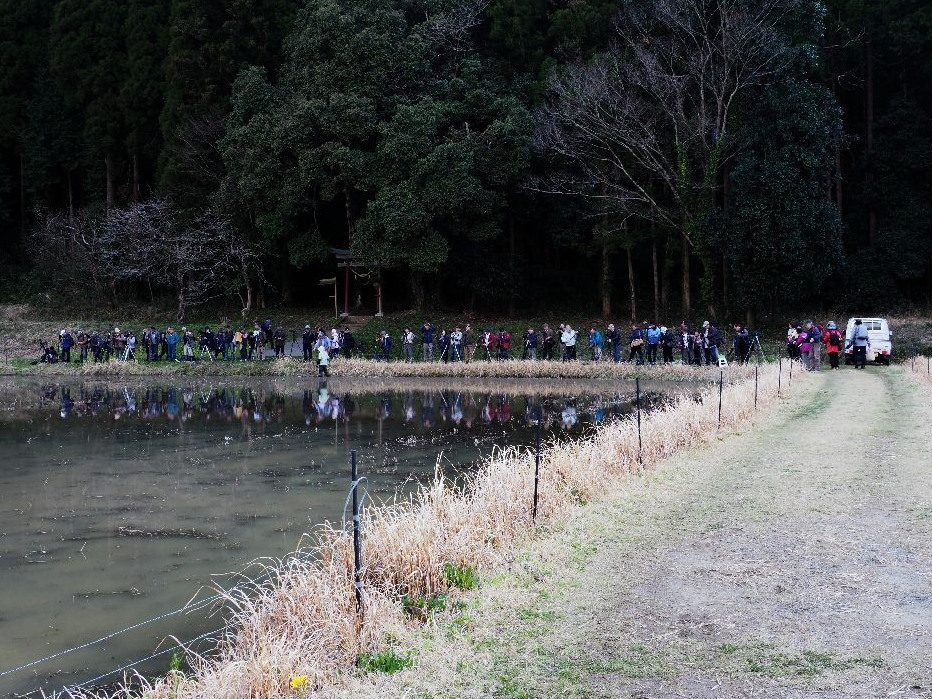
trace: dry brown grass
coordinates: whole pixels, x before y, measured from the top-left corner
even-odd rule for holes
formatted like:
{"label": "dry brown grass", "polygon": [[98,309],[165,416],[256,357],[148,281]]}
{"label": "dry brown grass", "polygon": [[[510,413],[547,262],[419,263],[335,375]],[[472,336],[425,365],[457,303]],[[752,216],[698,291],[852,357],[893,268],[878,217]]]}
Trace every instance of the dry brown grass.
{"label": "dry brown grass", "polygon": [[[144,694],[153,698],[291,697],[310,694],[351,671],[359,654],[379,647],[405,623],[400,595],[423,596],[449,590],[443,572],[446,563],[487,571],[512,556],[520,543],[535,534],[530,510],[534,476],[534,457],[528,450],[508,449],[495,454],[459,486],[449,484],[440,475],[408,500],[363,510],[365,607],[361,615],[355,612],[352,573],[352,545],[349,536],[330,526],[315,533],[316,546],[271,567],[273,582],[238,593],[229,600],[233,615],[215,658],[190,657],[194,671],[190,676],[174,675],[146,684]],[[589,500],[615,488],[626,476],[647,469],[678,450],[715,437],[718,432],[718,389],[710,387],[697,399],[684,396],[644,418],[642,425],[643,451],[639,451],[637,425],[631,420],[604,425],[589,439],[550,445],[542,456],[539,521],[558,528],[580,499]],[[721,423],[724,430],[742,425],[754,412],[754,380],[725,387]],[[776,400],[778,367],[771,365],[760,368],[759,404],[762,408]],[[295,690],[291,684],[294,677],[307,677],[306,689]],[[74,696],[115,696],[114,692],[73,692]],[[807,380],[803,372],[796,381]]]}
{"label": "dry brown grass", "polygon": [[[669,381],[701,381],[718,377],[718,368],[674,364],[653,366],[606,362],[511,361],[444,364],[439,362],[406,363],[402,362],[378,362],[366,359],[335,359],[330,366],[331,376],[338,378],[382,378],[528,379],[581,380],[621,380],[638,378]],[[42,376],[111,377],[174,376],[227,377],[254,376],[317,377],[316,365],[291,358],[246,362],[126,362],[113,360],[105,362],[42,364],[19,369],[18,374]],[[731,365],[724,371],[731,382],[753,376],[754,366]]]}

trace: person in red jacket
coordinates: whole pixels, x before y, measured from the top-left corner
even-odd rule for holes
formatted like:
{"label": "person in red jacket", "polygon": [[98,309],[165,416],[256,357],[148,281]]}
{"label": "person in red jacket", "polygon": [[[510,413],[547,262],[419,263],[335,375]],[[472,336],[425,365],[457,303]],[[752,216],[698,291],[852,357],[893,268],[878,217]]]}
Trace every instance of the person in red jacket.
{"label": "person in red jacket", "polygon": [[834,370],[839,368],[839,360],[840,354],[844,346],[844,337],[837,327],[834,321],[830,321],[827,325],[826,329],[822,336],[823,343],[830,362],[830,368]]}
{"label": "person in red jacket", "polygon": [[501,328],[497,336],[498,344],[498,359],[503,360],[510,359],[509,355],[511,336],[510,332],[503,328]]}

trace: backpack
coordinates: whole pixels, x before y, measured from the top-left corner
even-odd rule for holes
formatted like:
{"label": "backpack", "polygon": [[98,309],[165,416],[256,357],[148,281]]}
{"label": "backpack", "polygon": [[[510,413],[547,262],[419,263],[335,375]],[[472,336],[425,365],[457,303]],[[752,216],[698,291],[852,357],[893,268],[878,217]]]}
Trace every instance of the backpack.
{"label": "backpack", "polygon": [[840,347],[841,343],[840,339],[840,335],[837,330],[832,330],[834,331],[829,331],[828,335],[827,344],[832,347]]}

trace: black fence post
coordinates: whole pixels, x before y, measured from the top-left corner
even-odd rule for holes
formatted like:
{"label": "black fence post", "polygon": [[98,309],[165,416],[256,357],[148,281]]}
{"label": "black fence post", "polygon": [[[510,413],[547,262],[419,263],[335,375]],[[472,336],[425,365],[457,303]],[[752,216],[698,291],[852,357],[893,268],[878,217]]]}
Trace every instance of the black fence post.
{"label": "black fence post", "polygon": [[721,425],[722,409],[723,380],[724,375],[723,371],[720,372],[719,395],[718,418],[718,428],[720,429]]}
{"label": "black fence post", "polygon": [[778,387],[777,394],[778,398],[781,394],[782,374],[782,358],[779,359],[778,382]]}
{"label": "black fence post", "polygon": [[358,495],[358,479],[357,456],[356,450],[351,451],[351,468],[352,510],[354,553],[354,584],[357,607],[357,612],[362,606],[362,585],[361,581],[362,571],[362,555],[359,508]]}
{"label": "black fence post", "polygon": [[535,469],[534,485],[532,521],[536,523],[536,519],[538,507],[539,477],[540,461],[541,427],[541,417],[539,414],[536,425]]}
{"label": "black fence post", "polygon": [[788,385],[791,384],[792,378],[792,372],[795,361],[794,359],[790,359],[789,378]]}
{"label": "black fence post", "polygon": [[757,409],[758,401],[758,368],[759,367],[755,366],[755,383],[754,402],[754,406],[755,410]]}
{"label": "black fence post", "polygon": [[636,412],[638,435],[638,463],[643,464],[642,451],[641,417],[640,394],[639,378],[636,378]]}

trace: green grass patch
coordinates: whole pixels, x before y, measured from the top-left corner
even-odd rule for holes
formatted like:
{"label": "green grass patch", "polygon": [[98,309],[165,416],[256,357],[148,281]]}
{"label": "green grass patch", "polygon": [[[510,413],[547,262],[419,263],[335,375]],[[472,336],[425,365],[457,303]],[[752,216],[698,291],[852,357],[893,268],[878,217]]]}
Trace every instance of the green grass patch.
{"label": "green grass patch", "polygon": [[805,650],[798,653],[788,653],[779,651],[770,644],[754,644],[746,646],[723,644],[718,649],[720,654],[728,657],[735,670],[739,672],[775,678],[784,677],[806,677],[817,676],[828,671],[844,671],[858,666],[871,667],[883,667],[883,662],[880,658],[840,657],[833,653],[809,650]]}
{"label": "green grass patch", "polygon": [[392,674],[414,666],[414,654],[410,651],[400,653],[391,647],[376,652],[360,654],[357,660],[357,667],[365,672],[378,672],[386,674]]}
{"label": "green grass patch", "polygon": [[445,563],[443,569],[444,579],[449,586],[455,588],[466,591],[475,589],[478,585],[479,580],[477,572],[471,567],[467,565],[458,565],[450,563]]}

